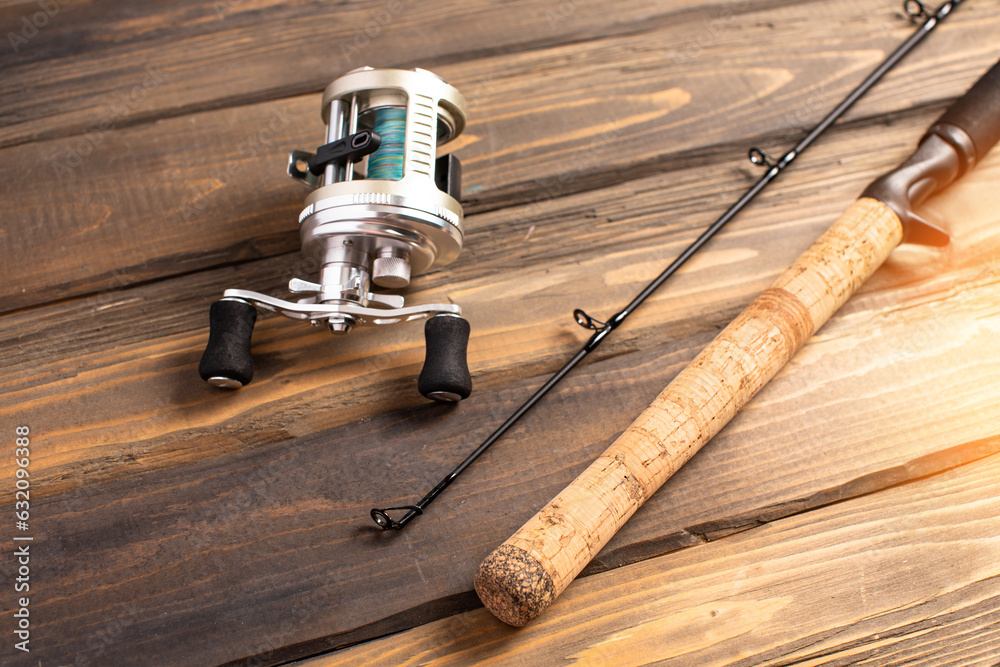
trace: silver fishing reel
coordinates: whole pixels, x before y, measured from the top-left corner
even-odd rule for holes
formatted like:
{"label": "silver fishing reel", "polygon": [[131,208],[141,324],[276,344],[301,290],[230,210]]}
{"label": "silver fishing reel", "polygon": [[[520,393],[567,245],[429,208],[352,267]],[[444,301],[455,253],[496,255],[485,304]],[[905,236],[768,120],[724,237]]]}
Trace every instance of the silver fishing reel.
{"label": "silver fishing reel", "polygon": [[422,395],[439,401],[457,401],[470,395],[471,382],[466,359],[469,326],[454,303],[406,306],[401,295],[374,292],[376,288],[395,290],[407,287],[412,277],[455,260],[462,248],[464,236],[460,199],[461,165],[453,155],[438,156],[439,148],[456,138],[465,128],[466,104],[462,94],[430,71],[361,68],[332,82],[323,93],[322,116],[326,126],[326,142],[313,153],[297,150],[289,154],[288,175],[313,189],[299,218],[303,254],[319,259],[320,270],[314,281],[294,277],[288,284],[289,298],[279,298],[247,290],[230,289],[211,307],[209,340],[199,368],[200,376],[215,387],[239,388],[251,381],[254,372],[249,343],[258,307],[344,335],[358,327],[399,323],[424,318],[427,355],[417,386]]}

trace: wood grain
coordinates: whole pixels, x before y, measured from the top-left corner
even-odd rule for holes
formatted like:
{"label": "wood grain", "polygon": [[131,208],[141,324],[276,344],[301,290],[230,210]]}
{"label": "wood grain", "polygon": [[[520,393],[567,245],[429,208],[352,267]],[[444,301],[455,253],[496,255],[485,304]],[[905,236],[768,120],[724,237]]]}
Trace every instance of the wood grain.
{"label": "wood grain", "polygon": [[[256,655],[261,664],[274,664],[391,633],[475,606],[470,587],[477,562],[595,458],[714,332],[694,325],[670,324],[669,333],[689,329],[690,342],[670,340],[655,308],[641,314],[608,355],[582,367],[546,405],[462,478],[405,534],[376,533],[365,515],[372,505],[413,500],[412,493],[429,487],[541,381],[539,377],[503,378],[451,411],[436,406],[390,411],[288,441],[259,432],[249,412],[228,437],[248,439],[244,451],[214,452],[213,425],[160,451],[171,466],[148,472],[149,456],[132,443],[85,446],[109,456],[84,470],[65,467],[62,491],[38,506],[47,551],[37,575],[47,586],[38,638],[57,661],[96,654],[86,643],[112,619],[133,619],[101,655],[110,662],[131,662],[155,652],[165,663],[182,662],[196,650],[206,664]],[[874,492],[967,463],[997,450],[996,438],[969,447],[969,438],[995,435],[996,396],[982,390],[997,371],[996,313],[1000,272],[983,261],[996,247],[995,171],[977,171],[930,207],[937,215],[958,214],[955,253],[897,255],[866,287],[728,427],[642,508],[599,557],[602,568],[616,567],[739,532],[857,494]],[[699,313],[704,294],[697,285],[719,264],[709,261],[691,269],[659,304]],[[46,422],[57,416],[51,411],[5,413],[4,420],[26,417],[38,434],[39,452],[48,452]],[[717,250],[723,259],[754,237],[737,228]],[[101,397],[77,407],[81,415],[112,399]],[[289,412],[283,424],[294,429],[306,417]],[[203,632],[205,625],[227,628],[224,636]],[[113,349],[106,358],[138,351]],[[69,452],[73,435],[59,437]],[[69,395],[56,403],[69,407],[75,399]],[[980,168],[1000,166],[992,156]]]}
{"label": "wood grain", "polygon": [[[434,622],[479,606],[470,585],[477,563],[588,465],[708,341],[805,249],[872,177],[898,162],[941,109],[994,61],[1000,7],[988,0],[970,0],[834,130],[453,486],[404,534],[379,533],[366,515],[370,507],[413,502],[531,393],[587,336],[569,315],[578,306],[599,317],[616,311],[759,174],[743,157],[755,143],[774,153],[794,141],[912,29],[894,2],[791,0],[745,3],[541,2],[410,4],[358,56],[359,64],[429,67],[456,83],[472,102],[472,125],[458,150],[466,165],[467,246],[455,265],[417,280],[407,299],[460,302],[473,326],[471,357],[476,390],[458,409],[425,404],[414,389],[422,353],[419,326],[403,326],[335,339],[294,322],[264,317],[254,334],[259,374],[247,391],[224,395],[205,386],[194,371],[207,336],[207,307],[228,286],[276,293],[294,272],[308,272],[293,224],[305,193],[283,175],[285,151],[319,142],[318,91],[347,67],[340,40],[387,5],[376,0],[329,3],[205,2],[67,3],[19,52],[0,47],[0,172],[3,176],[0,267],[8,280],[0,291],[0,422],[32,428],[32,664],[280,664]],[[995,155],[925,211],[951,228],[955,243],[944,252],[901,248],[725,430],[637,512],[582,574],[622,569],[692,545],[714,549],[770,522],[797,521],[847,497],[874,497],[996,453],[998,349],[1000,157]],[[976,613],[994,597],[956,575],[949,616],[914,610],[905,650],[916,650],[934,622],[962,642],[990,647]],[[0,24],[14,31],[48,0],[0,2]],[[14,573],[9,529],[0,545],[0,585],[10,592]],[[814,600],[838,595],[821,577],[808,577]],[[9,483],[0,481],[0,509],[12,510]],[[25,661],[4,642],[0,663]],[[877,615],[865,621],[871,636],[887,630]],[[13,476],[10,456],[0,457],[0,480]],[[910,584],[904,575],[886,583],[894,593]],[[863,637],[844,651],[868,651]]]}
{"label": "wood grain", "polygon": [[991,630],[1000,619],[1000,510],[996,488],[1000,457],[996,456],[928,479],[776,521],[743,534],[589,578],[572,587],[545,616],[517,631],[502,624],[482,609],[426,625],[406,633],[296,664],[311,667],[401,665],[536,664],[639,665],[786,665],[790,664],[993,665],[1000,648],[1000,636]]}
{"label": "wood grain", "polygon": [[[519,0],[499,5],[482,0],[437,3],[433,8],[407,0],[364,2],[330,2],[255,0],[193,0],[182,7],[160,0],[136,5],[125,0],[97,3],[54,2],[0,4],[0,25],[5,26],[6,45],[0,52],[0,67],[5,73],[0,89],[4,103],[0,118],[0,146],[121,127],[218,108],[240,106],[321,91],[332,79],[360,65],[422,67],[439,70],[499,54],[525,54],[521,62],[537,61],[546,50],[616,37],[623,43],[663,29],[674,30],[666,55],[674,65],[689,63],[745,38],[745,31],[790,32],[810,24],[811,1],[754,3],[732,0],[716,5],[691,5],[680,0],[652,3],[639,0],[618,3],[612,13],[602,3]],[[886,48],[908,29],[896,7],[880,2],[844,3],[875,41],[875,48]],[[978,0],[948,21],[970,29],[991,8],[989,2]],[[479,65],[475,80],[489,86],[496,71]],[[756,15],[760,10],[781,12],[785,20],[764,23]],[[828,33],[825,41],[829,49],[842,35]],[[826,7],[827,15],[836,18],[839,6]]]}
{"label": "wood grain", "polygon": [[[110,118],[121,125],[321,91],[333,78],[361,65],[412,67],[415,62],[429,68],[491,54],[532,51],[568,42],[641,32],[683,18],[700,21],[711,15],[711,8],[692,8],[677,0],[651,4],[643,1],[622,2],[612,14],[599,4],[579,2],[566,7],[539,0],[520,0],[500,6],[486,1],[437,3],[433,8],[408,0],[365,2],[275,2],[271,0],[195,0],[177,8],[174,3],[155,1],[138,5],[119,0],[101,3],[55,2],[48,18],[34,19],[41,6],[33,3],[8,3],[0,7],[0,23],[21,37],[33,31],[24,22],[44,23],[26,43],[16,39],[0,53],[0,65],[6,73],[0,93],[5,99],[0,146],[66,134],[77,134]],[[132,102],[131,90],[152,68],[163,78],[153,91]],[[120,115],[111,110],[115,99],[124,98]],[[732,11],[746,10],[745,3],[733,3]]]}
{"label": "wood grain", "polygon": [[[244,285],[263,291],[279,291],[289,269],[289,257],[278,257],[9,315],[0,337],[0,389],[12,401],[0,413],[5,418],[22,417],[47,427],[39,434],[49,454],[33,470],[45,495],[117,478],[235,452],[339,426],[398,407],[413,409],[424,404],[413,388],[421,359],[419,327],[401,326],[339,339],[278,317],[259,321],[253,338],[258,375],[253,385],[234,395],[204,387],[194,370],[205,344],[208,306],[227,286]],[[612,313],[673,258],[754,174],[734,169],[730,160],[709,168],[653,177],[586,193],[469,217],[468,249],[449,270],[420,278],[408,296],[416,303],[451,300],[464,306],[473,327],[470,360],[477,389],[471,400],[479,406],[478,393],[514,381],[531,388],[536,376],[553,370],[580,345],[585,334],[568,315],[575,305],[595,313]],[[868,181],[912,150],[912,130],[871,127],[833,135],[783,176],[781,190],[750,209],[662,293],[636,314],[594,360],[646,351],[685,361],[804,250]],[[993,155],[971,175],[965,197],[985,203],[965,216],[952,253],[932,255],[932,261],[903,262],[872,286],[886,292],[872,308],[874,313],[910,312],[902,304],[937,296],[977,276],[975,266],[1000,250],[989,191],[1000,164]],[[497,423],[522,394],[508,392],[502,397],[483,398],[487,424]],[[643,408],[679,368],[668,366],[652,374],[644,395],[627,409]],[[844,170],[831,178],[828,164],[842,160]],[[718,270],[725,265],[741,267],[736,276]],[[952,206],[967,207],[960,196],[948,198]],[[944,207],[937,215],[947,222],[952,214]]]}
{"label": "wood grain", "polygon": [[[35,606],[40,619],[36,637],[46,654],[63,663],[77,655],[117,664],[141,661],[143,655],[155,654],[165,663],[183,662],[195,652],[206,665],[257,655],[263,664],[273,664],[387,634],[475,607],[469,588],[478,553],[483,555],[516,526],[516,509],[551,496],[567,471],[538,468],[545,457],[522,447],[512,452],[526,468],[488,466],[449,494],[448,501],[420,519],[418,532],[384,534],[364,519],[372,498],[385,499],[395,486],[409,485],[407,470],[442,464],[450,453],[446,442],[434,442],[432,435],[458,441],[458,431],[468,425],[427,420],[422,425],[396,416],[394,420],[372,419],[364,433],[357,428],[257,450],[77,492],[38,505],[35,537],[46,546],[33,574],[47,593]],[[742,502],[746,486],[760,484],[761,475],[748,479],[727,460],[733,450],[724,448],[696,477],[677,488],[679,496],[695,503],[699,512],[722,522],[726,504]],[[945,470],[997,451],[1000,441],[955,446],[948,456],[900,462],[906,472],[874,471],[867,482],[868,493]],[[111,619],[130,618],[117,640],[97,654],[90,641]],[[668,529],[685,520],[694,532],[690,506],[658,504],[656,513]],[[786,502],[784,508],[757,508],[756,517],[767,522],[805,511],[800,502]],[[887,455],[903,458],[913,451],[912,445],[887,436],[880,441]],[[766,485],[773,501],[793,471],[775,466],[774,479]],[[850,480],[825,490],[826,499],[843,497],[865,485]],[[338,473],[346,461],[381,474],[355,477]],[[737,482],[698,491],[703,481],[730,474]],[[830,471],[848,468],[857,461],[829,462]],[[547,437],[570,431],[562,419]],[[939,440],[922,444],[938,451],[944,448]],[[224,636],[203,628],[226,628]],[[783,458],[786,452],[774,452],[765,458]],[[805,452],[818,457],[826,447]],[[75,619],[68,630],[64,618]]]}
{"label": "wood grain", "polygon": [[[773,152],[797,138],[853,87],[910,28],[889,16],[872,30],[870,8],[861,3],[838,3],[822,11],[841,28],[831,40],[827,22],[810,21],[812,6],[764,7],[737,21],[734,17],[724,32],[678,66],[675,50],[704,29],[704,16],[687,13],[638,35],[599,38],[534,51],[482,57],[438,68],[470,101],[470,124],[458,153],[465,166],[465,207],[472,212],[532,203],[620,183],[726,155],[742,155],[754,141]],[[0,200],[6,214],[2,238],[13,251],[3,255],[1,268],[18,278],[0,287],[0,312],[86,294],[116,292],[125,286],[298,250],[297,220],[305,192],[283,174],[288,150],[315,146],[321,139],[318,93],[188,115],[156,122],[39,141],[5,150],[0,172],[7,186]],[[852,117],[864,119],[899,110],[898,99],[907,99],[907,107],[939,104],[963,91],[994,58],[987,45],[1000,27],[1000,7],[970,1],[970,13],[959,12],[942,26],[942,36],[913,55]],[[775,41],[799,55],[793,61],[758,44]],[[538,96],[538,71],[545,71],[545,96]],[[941,76],[919,76],[932,65]],[[720,69],[718,62],[739,64]]]}
{"label": "wood grain", "polygon": [[729,422],[802,346],[868,279],[903,239],[903,228],[893,210],[878,200],[863,198],[853,203],[809,249],[704,349],[594,463],[482,562],[475,580],[475,589],[487,608],[505,623],[520,627],[543,612],[651,495]]}

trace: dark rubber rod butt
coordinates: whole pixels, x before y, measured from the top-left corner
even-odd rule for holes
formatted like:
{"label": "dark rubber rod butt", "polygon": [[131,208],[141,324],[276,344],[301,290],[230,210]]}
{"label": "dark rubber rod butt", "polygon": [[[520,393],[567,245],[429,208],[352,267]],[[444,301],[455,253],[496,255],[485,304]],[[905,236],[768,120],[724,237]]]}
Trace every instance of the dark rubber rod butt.
{"label": "dark rubber rod butt", "polygon": [[981,160],[1000,139],[1000,62],[998,62],[970,88],[968,92],[950,107],[931,129],[941,124],[952,125],[964,131],[973,142],[975,149],[975,162]]}
{"label": "dark rubber rod butt", "polygon": [[239,388],[249,383],[253,379],[254,370],[250,349],[251,337],[257,314],[256,309],[246,302],[231,300],[221,300],[212,304],[210,311],[210,330],[208,342],[199,366],[199,375],[206,381],[215,386],[230,388]]}
{"label": "dark rubber rod butt", "polygon": [[474,586],[479,597],[487,609],[503,622],[516,627],[522,626],[537,616],[552,603],[556,596],[553,581],[543,566],[527,552],[517,547],[505,544],[500,546],[483,561],[475,577]]}
{"label": "dark rubber rod butt", "polygon": [[421,394],[429,399],[446,402],[455,402],[468,397],[472,389],[472,382],[467,363],[467,349],[470,331],[469,323],[463,318],[449,315],[431,317],[425,324],[426,355],[424,365],[418,379],[418,389]]}

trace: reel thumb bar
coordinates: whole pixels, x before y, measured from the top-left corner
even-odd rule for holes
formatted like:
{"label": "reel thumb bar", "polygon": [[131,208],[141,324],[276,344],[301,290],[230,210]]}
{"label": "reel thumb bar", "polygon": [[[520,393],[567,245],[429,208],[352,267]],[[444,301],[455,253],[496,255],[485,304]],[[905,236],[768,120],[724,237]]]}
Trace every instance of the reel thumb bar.
{"label": "reel thumb bar", "polygon": [[[977,161],[1000,139],[1000,66],[999,62],[926,133],[912,159],[878,180],[767,290],[759,296],[682,371],[635,421],[590,467],[483,562],[475,579],[475,588],[487,608],[504,622],[519,627],[535,617],[553,601],[651,494],[718,432],[866,280],[909,233],[908,211],[894,211],[901,201],[915,204],[952,183]],[[881,191],[892,195],[893,203],[872,196]],[[899,190],[888,193],[887,184]]]}
{"label": "reel thumb bar", "polygon": [[[918,29],[877,67],[815,127],[792,149],[776,162],[772,162],[759,148],[750,149],[750,161],[767,167],[765,174],[752,186],[627,305],[607,322],[598,322],[579,309],[573,313],[579,325],[596,331],[580,350],[453,470],[432,489],[415,505],[370,510],[370,515],[377,525],[386,530],[400,530],[415,518],[467,468],[494,443],[591,352],[640,305],[672,276],[693,255],[744,208],[807,148],[890,70],[960,4],[962,0],[950,0],[941,5],[932,15],[919,0],[906,0],[903,5],[904,12],[913,20],[925,19]],[[389,513],[406,511],[397,521]]]}

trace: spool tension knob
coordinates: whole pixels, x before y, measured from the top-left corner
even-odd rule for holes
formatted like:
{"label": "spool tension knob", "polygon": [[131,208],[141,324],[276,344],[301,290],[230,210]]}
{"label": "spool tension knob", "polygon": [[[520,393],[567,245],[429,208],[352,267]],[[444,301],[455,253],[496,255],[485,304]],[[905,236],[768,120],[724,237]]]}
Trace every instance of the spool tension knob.
{"label": "spool tension knob", "polygon": [[393,289],[403,288],[409,286],[411,270],[409,262],[405,257],[401,257],[391,254],[384,254],[373,259],[372,282],[381,287]]}

